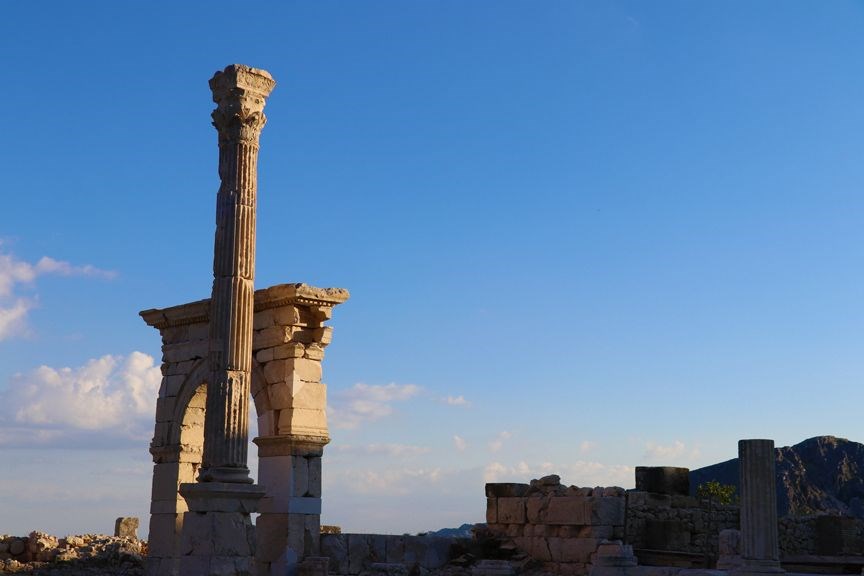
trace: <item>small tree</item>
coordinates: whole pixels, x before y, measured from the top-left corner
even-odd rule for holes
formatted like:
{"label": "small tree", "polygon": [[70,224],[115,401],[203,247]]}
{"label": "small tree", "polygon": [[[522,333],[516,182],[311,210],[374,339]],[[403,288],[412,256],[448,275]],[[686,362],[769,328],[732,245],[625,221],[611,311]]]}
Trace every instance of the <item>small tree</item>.
{"label": "small tree", "polygon": [[736,489],[734,485],[730,485],[722,484],[716,481],[712,480],[699,485],[696,491],[697,497],[709,500],[709,504],[728,505],[734,503],[736,499],[735,494]]}

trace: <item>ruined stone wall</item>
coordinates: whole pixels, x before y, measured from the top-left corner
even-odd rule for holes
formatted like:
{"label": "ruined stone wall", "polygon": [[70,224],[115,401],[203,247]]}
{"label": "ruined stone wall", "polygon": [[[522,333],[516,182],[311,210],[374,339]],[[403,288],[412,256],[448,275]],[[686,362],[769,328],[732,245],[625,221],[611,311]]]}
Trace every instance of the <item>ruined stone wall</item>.
{"label": "ruined stone wall", "polygon": [[737,529],[739,525],[739,510],[737,506],[725,506],[713,504],[693,497],[679,494],[668,494],[640,491],[627,492],[626,541],[636,549],[671,551],[695,554],[707,554],[715,559],[718,551],[718,533],[724,529]]}
{"label": "ruined stone wall", "polygon": [[824,515],[790,516],[779,519],[779,532],[781,553],[784,557],[809,555],[828,556],[864,555],[864,520],[856,518],[822,514]]}
{"label": "ruined stone wall", "polygon": [[605,539],[621,539],[624,535],[624,491],[621,487],[593,488],[566,487],[560,484],[559,477],[552,475],[524,484],[486,484],[487,506],[487,526],[493,534],[512,540],[516,547],[541,564],[546,571],[558,574],[580,576],[588,573],[599,545]]}
{"label": "ruined stone wall", "polygon": [[[320,534],[320,550],[322,556],[329,558],[329,575],[353,576],[371,571],[400,572],[399,567],[404,567],[404,573],[417,573],[416,569],[431,570],[441,568],[451,560],[455,550],[467,545],[469,539],[449,537],[365,534]],[[379,570],[386,564],[390,570]]]}

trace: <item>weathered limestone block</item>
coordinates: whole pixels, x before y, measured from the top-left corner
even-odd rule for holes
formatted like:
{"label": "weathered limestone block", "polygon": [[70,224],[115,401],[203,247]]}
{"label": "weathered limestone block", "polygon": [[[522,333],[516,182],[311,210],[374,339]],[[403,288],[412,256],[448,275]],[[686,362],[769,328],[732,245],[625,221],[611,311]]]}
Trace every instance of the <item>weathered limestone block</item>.
{"label": "weathered limestone block", "polygon": [[547,514],[550,502],[550,497],[536,496],[532,495],[526,499],[526,519],[528,523],[535,524],[545,524],[547,520]]}
{"label": "weathered limestone block", "polygon": [[255,331],[253,335],[253,350],[257,352],[258,350],[266,348],[272,348],[292,341],[295,329],[290,326],[271,326],[264,329]]}
{"label": "weathered limestone block", "polygon": [[333,328],[330,326],[326,326],[322,327],[316,328],[312,331],[312,339],[310,343],[316,343],[323,347],[325,347],[332,342],[332,338]]}
{"label": "weathered limestone block", "polygon": [[178,490],[181,483],[188,482],[195,482],[194,474],[195,470],[193,465],[189,463],[179,462],[167,462],[163,463],[155,464],[152,482],[152,499],[174,501],[177,499]]}
{"label": "weathered limestone block", "polygon": [[315,409],[326,409],[326,385],[324,384],[294,380],[285,382],[277,382],[269,386],[269,398],[272,409],[279,410],[290,408]]}
{"label": "weathered limestone block", "polygon": [[605,542],[599,545],[593,560],[593,565],[589,573],[592,576],[630,576],[637,565],[637,559],[633,554],[632,546],[623,544],[619,541],[613,542]]}
{"label": "weathered limestone block", "polygon": [[297,342],[290,342],[272,348],[273,354],[273,359],[276,360],[290,358],[301,358],[305,356],[307,348],[304,344]]}
{"label": "weathered limestone block", "polygon": [[292,463],[293,489],[293,497],[300,497],[308,495],[309,481],[309,471],[308,460],[302,456],[294,456]]}
{"label": "weathered limestone block", "polygon": [[23,540],[19,539],[15,539],[10,542],[9,547],[9,553],[13,556],[19,556],[23,554],[27,549],[27,543]]}
{"label": "weathered limestone block", "polygon": [[592,523],[592,507],[588,499],[581,497],[565,497],[553,497],[549,498],[549,504],[545,518],[545,523],[555,525],[587,525]]}
{"label": "weathered limestone block", "polygon": [[309,556],[319,556],[320,548],[320,512],[315,514],[291,513],[289,517],[289,530],[288,547],[296,553],[298,558],[303,558]]}
{"label": "weathered limestone block", "polygon": [[720,530],[718,541],[718,549],[719,555],[717,563],[717,568],[723,570],[733,570],[742,567],[741,546],[741,534],[739,530],[731,529]]}
{"label": "weathered limestone block", "polygon": [[274,360],[267,363],[264,368],[264,374],[268,383],[287,382],[295,382],[298,380],[305,382],[320,382],[322,374],[322,369],[320,361],[303,358],[285,358],[278,360]]}
{"label": "weathered limestone block", "polygon": [[678,467],[647,467],[642,466],[636,467],[635,476],[636,490],[671,495],[678,495],[687,496],[689,493],[689,469]]}
{"label": "weathered limestone block", "polygon": [[330,574],[349,574],[348,534],[322,534],[320,538],[320,547],[322,555],[330,559],[329,570]]}
{"label": "weathered limestone block", "polygon": [[149,526],[148,554],[152,557],[171,557],[175,556],[179,544],[183,523],[183,514],[170,513],[172,514],[151,514]]}
{"label": "weathered limestone block", "polygon": [[623,498],[595,498],[590,501],[591,515],[591,520],[590,524],[611,525],[623,525],[625,510]]}
{"label": "weathered limestone block", "polygon": [[[324,356],[324,348],[316,343],[312,343],[307,346],[304,351],[303,357],[310,359],[319,361],[323,360]],[[297,344],[298,347],[303,345]]]}
{"label": "weathered limestone block", "polygon": [[506,532],[507,536],[512,538],[530,535],[525,532],[528,532],[529,525],[521,524],[506,524]]}
{"label": "weathered limestone block", "polygon": [[116,519],[115,524],[114,537],[128,538],[137,540],[137,530],[139,526],[139,519],[136,517],[120,517]]}
{"label": "weathered limestone block", "polygon": [[256,521],[256,529],[257,535],[255,556],[259,561],[268,562],[273,562],[280,558],[285,552],[288,538],[289,514],[285,513],[262,513]]}
{"label": "weathered limestone block", "polygon": [[417,537],[417,540],[421,540],[425,546],[425,552],[420,562],[420,566],[428,570],[435,570],[442,567],[447,564],[451,557],[452,540],[449,538],[426,536],[428,537]]}
{"label": "weathered limestone block", "polygon": [[182,362],[172,363],[162,363],[161,369],[163,376],[180,375],[186,375],[190,373],[198,360],[187,360]]}
{"label": "weathered limestone block", "polygon": [[328,576],[329,558],[317,556],[308,556],[301,561],[297,566],[297,576]]}
{"label": "weathered limestone block", "polygon": [[322,460],[321,456],[313,455],[307,455],[306,458],[308,466],[308,476],[307,491],[305,495],[314,498],[322,498]]}
{"label": "weathered limestone block", "polygon": [[387,536],[385,544],[385,558],[387,563],[400,563],[404,561],[406,546],[405,541],[407,537],[401,536]]}
{"label": "weathered limestone block", "polygon": [[526,520],[526,498],[518,497],[498,497],[498,521],[502,523],[515,524],[524,524]]}
{"label": "weathered limestone block", "polygon": [[327,436],[327,420],[325,411],[322,409],[288,408],[280,411],[278,426],[278,435],[284,435],[293,434],[300,435]]}
{"label": "weathered limestone block", "polygon": [[176,397],[178,394],[182,385],[186,379],[186,374],[176,374],[178,375],[167,376],[163,377],[161,386],[160,387],[160,394],[169,397]]}
{"label": "weathered limestone block", "polygon": [[[282,306],[274,309],[274,322],[279,325],[284,326],[292,325],[290,326],[301,325],[301,317],[299,307],[287,305],[288,306]],[[331,310],[329,307],[324,307]]]}
{"label": "weathered limestone block", "polygon": [[170,422],[174,420],[174,416],[176,401],[174,397],[163,397],[157,398],[156,413],[156,422]]}
{"label": "weathered limestone block", "polygon": [[348,534],[348,541],[349,567],[349,574],[358,574],[364,569],[374,562],[382,562],[386,560],[386,549],[384,536],[368,534]]}
{"label": "weathered limestone block", "polygon": [[208,352],[209,341],[205,339],[178,342],[174,344],[167,344],[162,346],[162,361],[166,363],[181,362],[192,360],[198,360],[206,357]]}
{"label": "weathered limestone block", "polygon": [[201,428],[203,431],[205,418],[205,410],[202,408],[189,407],[186,411],[183,418],[182,425],[183,429],[197,428]]}
{"label": "weathered limestone block", "polygon": [[486,497],[521,497],[527,495],[529,488],[529,484],[515,483],[488,483],[485,485]]}
{"label": "weathered limestone block", "polygon": [[598,538],[574,538],[570,539],[562,539],[562,561],[567,562],[590,563],[591,555],[596,552],[598,547],[603,540]]}

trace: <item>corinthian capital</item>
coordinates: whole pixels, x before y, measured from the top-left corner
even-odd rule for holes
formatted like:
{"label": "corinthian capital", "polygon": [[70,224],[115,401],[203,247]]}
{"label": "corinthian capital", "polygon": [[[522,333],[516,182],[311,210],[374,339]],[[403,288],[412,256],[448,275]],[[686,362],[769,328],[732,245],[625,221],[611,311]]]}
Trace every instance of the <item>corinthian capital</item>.
{"label": "corinthian capital", "polygon": [[263,112],[266,98],[275,86],[275,82],[267,71],[239,64],[233,64],[216,73],[209,83],[217,108],[212,112],[213,123],[219,134],[220,141],[243,141],[257,143],[261,131],[266,122],[266,118]]}

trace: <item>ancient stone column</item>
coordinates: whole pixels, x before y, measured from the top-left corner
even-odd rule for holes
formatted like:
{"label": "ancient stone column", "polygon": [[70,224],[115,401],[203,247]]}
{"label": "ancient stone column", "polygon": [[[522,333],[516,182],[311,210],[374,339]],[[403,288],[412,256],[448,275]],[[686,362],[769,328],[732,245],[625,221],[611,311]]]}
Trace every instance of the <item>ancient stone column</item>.
{"label": "ancient stone column", "polygon": [[204,454],[199,481],[252,483],[247,465],[248,419],[253,322],[257,176],[257,161],[260,133],[266,121],[263,111],[265,100],[276,83],[266,71],[234,64],[215,74],[210,83],[216,108],[212,114],[213,124],[218,131],[220,188],[218,192],[213,271],[214,275],[211,300],[209,362],[211,377],[207,387]]}
{"label": "ancient stone column", "polygon": [[775,574],[784,572],[780,566],[779,555],[778,521],[776,503],[775,455],[773,440],[758,439],[740,440],[738,445],[739,461],[740,513],[742,566],[733,572],[739,575],[771,573]]}

